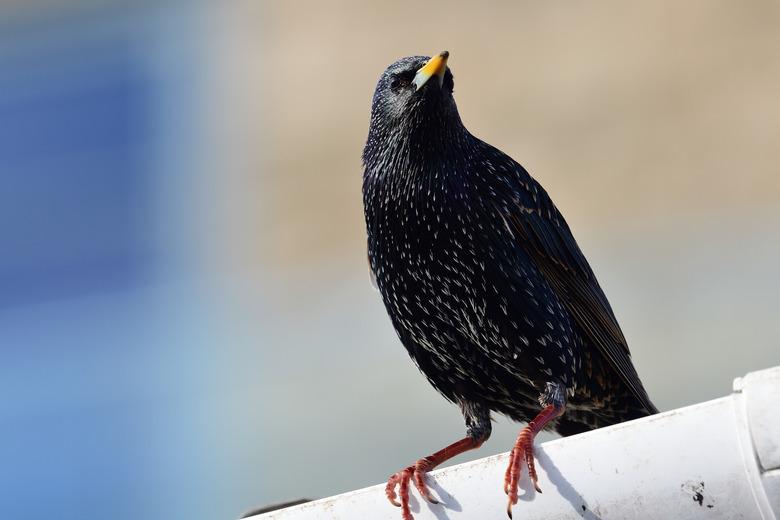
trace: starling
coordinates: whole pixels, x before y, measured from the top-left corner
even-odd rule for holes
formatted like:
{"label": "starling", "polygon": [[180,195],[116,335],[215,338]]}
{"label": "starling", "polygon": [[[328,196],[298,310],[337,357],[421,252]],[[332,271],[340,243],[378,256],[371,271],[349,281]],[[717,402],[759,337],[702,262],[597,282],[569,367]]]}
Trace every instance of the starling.
{"label": "starling", "polygon": [[543,429],[552,429],[565,436],[657,413],[633,366],[627,344],[610,305],[564,219],[542,186],[515,160],[472,135],[462,124],[453,96],[453,76],[447,65],[448,51],[432,57],[405,57],[390,65],[380,77],[372,101],[370,127],[363,155],[363,192],[370,269],[397,334],[419,369],[443,396],[460,407],[466,423],[466,437],[390,476],[386,489],[387,498],[402,509],[403,520],[410,520],[409,487],[410,480],[426,500],[436,503],[425,482],[425,473],[445,461],[485,442],[491,433],[491,411],[529,425],[522,429],[512,449],[504,480],[508,516],[517,500],[522,465],[526,463],[529,476],[538,492],[533,450],[534,436]]}

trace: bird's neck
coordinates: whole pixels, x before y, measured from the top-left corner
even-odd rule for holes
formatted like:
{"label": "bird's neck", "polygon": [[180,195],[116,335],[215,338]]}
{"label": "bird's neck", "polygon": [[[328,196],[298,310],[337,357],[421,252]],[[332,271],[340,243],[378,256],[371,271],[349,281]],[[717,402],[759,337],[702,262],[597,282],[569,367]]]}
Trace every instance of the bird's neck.
{"label": "bird's neck", "polygon": [[416,121],[410,120],[396,126],[372,125],[364,151],[363,156],[366,172],[383,173],[406,177],[405,181],[422,180],[427,175],[440,169],[444,161],[455,162],[464,154],[470,135],[458,118],[454,120]]}

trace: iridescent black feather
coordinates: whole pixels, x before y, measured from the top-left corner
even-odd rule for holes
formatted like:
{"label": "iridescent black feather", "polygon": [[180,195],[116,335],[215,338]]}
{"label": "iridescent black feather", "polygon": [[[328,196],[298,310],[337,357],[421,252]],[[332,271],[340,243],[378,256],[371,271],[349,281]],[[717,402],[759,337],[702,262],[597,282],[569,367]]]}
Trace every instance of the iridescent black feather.
{"label": "iridescent black feather", "polygon": [[[470,432],[489,433],[489,412],[496,411],[519,421],[530,421],[539,410],[539,401],[566,399],[566,414],[554,424],[564,436],[658,412],[646,394],[633,366],[626,341],[605,296],[564,219],[542,187],[515,160],[470,134],[462,124],[452,95],[453,79],[448,68],[441,86],[431,81],[417,91],[410,80],[428,58],[418,56],[401,59],[383,72],[374,94],[369,135],[363,154],[364,168],[363,190],[370,266],[393,324],[405,348],[428,379],[446,398],[461,405]],[[553,397],[556,388],[564,389],[565,396]]]}

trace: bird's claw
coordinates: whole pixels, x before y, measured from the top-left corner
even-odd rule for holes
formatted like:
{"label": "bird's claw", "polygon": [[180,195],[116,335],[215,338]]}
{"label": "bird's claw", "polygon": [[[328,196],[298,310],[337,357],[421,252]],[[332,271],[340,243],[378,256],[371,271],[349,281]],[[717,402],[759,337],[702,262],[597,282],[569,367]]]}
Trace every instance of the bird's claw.
{"label": "bird's claw", "polygon": [[504,490],[508,497],[507,514],[510,519],[512,518],[512,506],[517,503],[520,478],[522,474],[522,462],[524,460],[528,469],[528,473],[535,490],[539,493],[543,493],[538,484],[538,479],[535,467],[535,463],[533,451],[533,444],[534,436],[530,430],[524,430],[518,438],[509,456],[509,461],[504,480]]}
{"label": "bird's claw", "polygon": [[[403,520],[413,520],[409,505],[409,482],[412,481],[422,497],[429,502],[433,504],[439,504],[438,500],[434,498],[425,482],[425,476],[429,468],[429,464],[426,459],[422,459],[414,465],[408,467],[392,475],[388,480],[385,490],[386,495],[389,501],[394,505],[402,508],[402,516]],[[398,493],[394,490],[398,485]],[[400,497],[400,502],[396,499]]]}

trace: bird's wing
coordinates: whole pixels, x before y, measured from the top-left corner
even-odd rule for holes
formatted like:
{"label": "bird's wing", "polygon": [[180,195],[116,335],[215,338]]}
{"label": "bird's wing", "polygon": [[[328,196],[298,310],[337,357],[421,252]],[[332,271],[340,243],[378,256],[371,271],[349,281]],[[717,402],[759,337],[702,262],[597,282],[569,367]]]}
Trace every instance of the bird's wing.
{"label": "bird's wing", "polygon": [[545,191],[521,166],[517,165],[524,174],[520,180],[520,190],[515,186],[512,202],[499,209],[509,229],[522,244],[583,332],[619,375],[635,396],[650,413],[658,412],[650,400],[632,363],[627,343],[608,301],[565,221]]}

